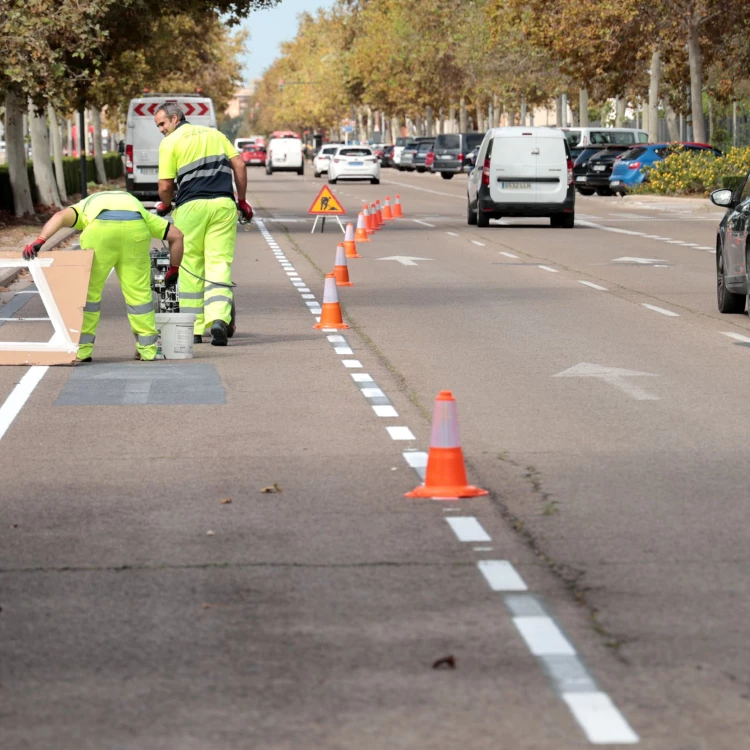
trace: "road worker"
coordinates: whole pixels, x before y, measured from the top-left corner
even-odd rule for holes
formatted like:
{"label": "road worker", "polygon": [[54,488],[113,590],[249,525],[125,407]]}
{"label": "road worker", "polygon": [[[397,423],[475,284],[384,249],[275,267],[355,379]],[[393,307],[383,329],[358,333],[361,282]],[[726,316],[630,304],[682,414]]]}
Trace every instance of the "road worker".
{"label": "road worker", "polygon": [[[159,194],[161,201],[156,210],[161,216],[169,211],[174,198],[174,223],[185,235],[185,252],[179,286],[180,312],[195,313],[194,341],[199,344],[208,327],[212,345],[225,346],[234,332],[231,270],[236,240],[238,209],[249,222],[254,212],[246,199],[246,166],[238,152],[221,132],[213,128],[193,125],[187,122],[179,103],[167,102],[155,112],[155,123],[165,137],[159,147]],[[236,203],[232,175],[236,186]]]}
{"label": "road worker", "polygon": [[80,245],[82,249],[92,249],[94,253],[77,357],[79,361],[90,362],[99,321],[103,287],[112,269],[116,270],[127,307],[127,313],[136,341],[136,359],[150,361],[156,357],[158,335],[155,326],[155,312],[152,296],[150,247],[151,237],[169,242],[171,264],[165,280],[169,287],[177,283],[183,252],[183,234],[165,219],[149,213],[138,199],[124,191],[96,192],[73,206],[60,210],[45,224],[39,237],[24,248],[23,257],[28,260],[34,258],[48,238],[64,227],[81,229]]}

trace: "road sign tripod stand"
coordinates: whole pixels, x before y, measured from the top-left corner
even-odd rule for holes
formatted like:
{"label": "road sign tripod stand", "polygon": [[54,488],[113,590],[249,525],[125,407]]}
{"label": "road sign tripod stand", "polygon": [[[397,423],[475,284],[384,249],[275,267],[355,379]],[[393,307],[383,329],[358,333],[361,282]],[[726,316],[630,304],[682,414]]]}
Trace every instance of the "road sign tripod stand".
{"label": "road sign tripod stand", "polygon": [[[321,233],[325,232],[324,231],[326,216],[316,215],[316,216],[311,233],[314,233],[318,222],[318,219],[322,218],[321,227]],[[345,229],[338,215],[334,215],[343,233],[345,233]]]}

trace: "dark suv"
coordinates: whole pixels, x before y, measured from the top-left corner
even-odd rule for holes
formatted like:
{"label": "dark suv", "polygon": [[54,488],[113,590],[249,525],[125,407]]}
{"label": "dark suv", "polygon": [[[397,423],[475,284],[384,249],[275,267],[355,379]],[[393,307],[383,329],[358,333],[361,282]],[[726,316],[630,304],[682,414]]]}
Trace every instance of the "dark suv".
{"label": "dark suv", "polygon": [[609,185],[609,180],[616,160],[627,151],[632,150],[632,144],[626,145],[610,145],[594,154],[589,158],[585,176],[586,180],[584,185],[577,181],[576,185],[580,193],[586,194],[581,188],[594,191],[600,196],[613,195]]}
{"label": "dark suv", "polygon": [[431,169],[432,173],[440,173],[443,179],[451,179],[454,174],[471,171],[472,166],[467,158],[474,148],[482,143],[485,133],[459,133],[457,134],[441,134],[436,137],[433,150],[435,155]]}

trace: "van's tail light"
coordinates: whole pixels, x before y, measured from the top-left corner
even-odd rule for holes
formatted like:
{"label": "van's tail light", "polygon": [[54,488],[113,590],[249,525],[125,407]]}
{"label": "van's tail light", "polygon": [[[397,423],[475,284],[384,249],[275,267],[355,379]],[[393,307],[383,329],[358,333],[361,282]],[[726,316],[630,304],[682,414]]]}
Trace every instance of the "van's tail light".
{"label": "van's tail light", "polygon": [[431,166],[434,162],[435,156],[434,152],[428,152],[426,156],[425,162],[426,166]]}
{"label": "van's tail light", "polygon": [[638,168],[639,170],[642,165],[642,163],[638,161],[637,161],[629,163],[628,165],[628,169],[633,170],[637,170]]}
{"label": "van's tail light", "polygon": [[126,152],[126,174],[133,174],[133,148],[132,143],[126,146],[125,154]]}
{"label": "van's tail light", "polygon": [[574,181],[573,170],[573,163],[572,159],[568,156],[567,163],[567,169],[568,185],[572,185]]}
{"label": "van's tail light", "polygon": [[485,158],[484,164],[482,172],[481,183],[483,185],[490,186],[490,158]]}
{"label": "van's tail light", "polygon": [[464,154],[462,153],[458,153],[456,159],[460,162],[462,162],[464,159]]}

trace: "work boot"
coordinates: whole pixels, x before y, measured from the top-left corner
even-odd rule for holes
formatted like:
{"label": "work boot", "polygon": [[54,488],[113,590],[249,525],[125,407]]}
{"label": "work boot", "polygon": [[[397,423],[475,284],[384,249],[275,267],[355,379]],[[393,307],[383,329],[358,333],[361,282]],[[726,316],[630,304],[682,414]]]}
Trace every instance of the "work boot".
{"label": "work boot", "polygon": [[84,363],[88,363],[92,362],[92,357],[90,356],[85,358],[80,359],[76,359],[75,365],[76,364]]}
{"label": "work boot", "polygon": [[226,346],[228,339],[228,326],[223,320],[215,320],[212,324],[210,329],[211,337],[211,345],[216,346]]}
{"label": "work boot", "polygon": [[199,344],[203,343],[203,341],[202,336],[198,334],[194,334],[194,344]]}

